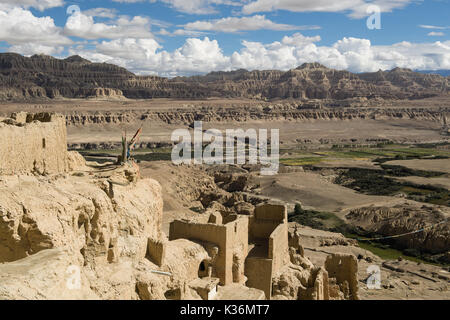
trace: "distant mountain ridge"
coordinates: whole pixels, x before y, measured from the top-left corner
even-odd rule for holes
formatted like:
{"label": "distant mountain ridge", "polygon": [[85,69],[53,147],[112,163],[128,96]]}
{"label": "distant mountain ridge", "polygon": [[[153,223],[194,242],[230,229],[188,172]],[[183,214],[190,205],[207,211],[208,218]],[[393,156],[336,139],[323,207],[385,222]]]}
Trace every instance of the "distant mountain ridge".
{"label": "distant mountain ridge", "polygon": [[427,74],[437,74],[445,77],[449,77],[450,75],[450,70],[414,70],[417,72]]}
{"label": "distant mountain ridge", "polygon": [[330,69],[318,63],[306,63],[299,67],[288,71],[269,70],[255,71],[239,70],[228,72],[212,72],[206,75],[187,77],[179,77],[171,79],[155,76],[137,76],[124,68],[112,64],[102,63],[93,63],[79,56],[72,56],[65,59],[57,59],[50,56],[40,55],[26,57],[13,53],[0,53],[0,100],[16,100],[46,98],[124,97],[134,99],[166,98],[189,99],[199,99],[211,97],[267,99],[342,99],[356,98],[415,99],[450,93],[450,77],[445,77],[435,74],[425,74],[406,69],[397,68],[390,71],[356,74],[346,71]]}

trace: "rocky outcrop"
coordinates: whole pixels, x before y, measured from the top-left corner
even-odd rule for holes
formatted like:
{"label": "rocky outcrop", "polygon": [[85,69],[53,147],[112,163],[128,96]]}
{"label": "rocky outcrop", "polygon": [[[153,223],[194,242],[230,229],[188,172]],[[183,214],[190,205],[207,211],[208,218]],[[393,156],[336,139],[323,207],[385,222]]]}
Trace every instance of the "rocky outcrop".
{"label": "rocky outcrop", "polygon": [[448,220],[448,212],[444,212],[436,207],[405,204],[392,207],[365,207],[352,210],[346,215],[347,221],[352,225],[358,228],[363,232],[369,235],[374,235],[378,237],[387,237],[386,241],[393,243],[397,247],[403,249],[412,249],[418,252],[424,252],[433,254],[446,253],[450,247],[450,223]]}
{"label": "rocky outcrop", "polygon": [[448,93],[450,88],[448,77],[417,73],[407,69],[395,69],[391,71],[380,71],[375,73],[359,74],[329,69],[317,63],[307,64],[286,72],[273,70],[259,71],[251,71],[241,70],[229,72],[214,72],[204,76],[168,79],[155,76],[138,76],[120,67],[104,63],[93,63],[78,56],[73,56],[66,59],[58,59],[48,56],[36,55],[29,58],[13,53],[1,53],[0,58],[0,100],[44,98],[52,98],[120,97],[122,93],[126,98],[139,99],[162,98],[196,99],[211,97],[237,97],[257,99],[335,99],[339,100],[351,98],[418,99]]}
{"label": "rocky outcrop", "polygon": [[161,234],[160,226],[162,219],[162,198],[159,184],[152,180],[142,180],[124,186],[101,180],[90,181],[87,177],[64,176],[47,179],[30,176],[22,176],[0,177],[0,262],[14,261],[47,249],[65,247],[73,254],[78,256],[87,265],[101,260],[105,262],[121,256],[140,258],[145,257],[148,237],[160,238]]}
{"label": "rocky outcrop", "polygon": [[29,257],[6,264],[0,264],[0,299],[5,300],[33,300],[40,299],[63,300],[71,299],[86,300],[99,299],[99,296],[90,288],[89,283],[85,275],[80,272],[79,279],[74,279],[72,283],[69,278],[71,271],[76,278],[78,276],[76,267],[79,263],[63,249],[57,249],[45,250]]}

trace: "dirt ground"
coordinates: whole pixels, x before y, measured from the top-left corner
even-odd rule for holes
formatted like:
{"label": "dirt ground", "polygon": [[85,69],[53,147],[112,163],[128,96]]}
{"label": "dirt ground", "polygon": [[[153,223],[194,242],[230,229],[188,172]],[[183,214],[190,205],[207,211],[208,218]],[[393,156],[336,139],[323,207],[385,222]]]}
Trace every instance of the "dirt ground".
{"label": "dirt ground", "polygon": [[390,161],[385,164],[390,165],[394,165],[403,166],[415,170],[432,171],[439,172],[450,173],[450,159],[418,159],[414,160],[406,160]]}

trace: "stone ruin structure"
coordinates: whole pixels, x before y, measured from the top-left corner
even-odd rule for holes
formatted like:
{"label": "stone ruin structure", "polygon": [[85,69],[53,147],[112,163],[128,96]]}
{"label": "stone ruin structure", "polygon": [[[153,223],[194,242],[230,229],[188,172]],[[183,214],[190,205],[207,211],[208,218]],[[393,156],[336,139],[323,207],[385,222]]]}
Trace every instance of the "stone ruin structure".
{"label": "stone ruin structure", "polygon": [[[323,267],[314,266],[305,256],[299,235],[288,230],[287,209],[283,204],[260,204],[249,215],[223,214],[216,210],[196,221],[176,220],[171,223],[168,238],[162,230],[163,203],[161,186],[154,180],[141,178],[135,165],[108,165],[97,170],[87,165],[79,153],[67,151],[65,123],[62,116],[47,113],[35,114],[18,113],[7,119],[0,119],[0,257],[0,299],[225,299],[317,299],[357,299],[357,259],[350,255],[331,255]],[[65,286],[68,268],[74,266],[80,269],[81,287],[71,291]]]}
{"label": "stone ruin structure", "polygon": [[[198,273],[199,279],[205,279],[205,288],[210,284],[209,280],[214,279],[214,283],[226,287],[239,285],[260,290],[264,293],[265,299],[277,298],[326,300],[333,299],[358,299],[356,278],[357,270],[357,261],[355,256],[342,254],[330,255],[324,267],[316,267],[306,259],[298,235],[288,233],[287,210],[285,205],[271,204],[263,204],[256,207],[253,214],[249,216],[241,215],[229,215],[224,217],[216,211],[210,215],[208,223],[200,223],[196,221],[176,220],[171,223],[168,244],[179,239],[187,239],[201,245],[208,252],[208,257],[200,262]],[[161,262],[161,254],[164,250],[164,244],[152,240],[149,244],[149,255],[156,264]],[[290,288],[287,293],[284,289],[283,285]],[[215,287],[208,292],[218,292]],[[294,279],[289,279],[285,276],[293,275]],[[295,283],[300,280],[299,284]]]}
{"label": "stone ruin structure", "polygon": [[64,172],[68,172],[68,159],[65,118],[61,115],[47,113],[29,114],[23,112],[12,114],[11,118],[7,119],[0,119],[0,175],[10,175],[30,172],[40,174],[51,174]]}

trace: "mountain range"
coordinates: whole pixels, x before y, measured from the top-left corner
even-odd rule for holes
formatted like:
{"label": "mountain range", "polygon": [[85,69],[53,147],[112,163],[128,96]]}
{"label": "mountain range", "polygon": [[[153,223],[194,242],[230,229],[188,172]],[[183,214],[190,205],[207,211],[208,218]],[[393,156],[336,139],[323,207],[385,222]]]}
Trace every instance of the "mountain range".
{"label": "mountain range", "polygon": [[0,53],[0,100],[49,99],[64,98],[123,97],[131,99],[169,98],[180,99],[200,99],[212,97],[233,98],[245,98],[271,100],[276,99],[334,99],[338,100],[351,98],[418,99],[450,93],[450,77],[398,68],[391,70],[357,74],[346,71],[331,69],[317,63],[306,63],[299,67],[288,71],[269,70],[261,71],[238,70],[229,72],[213,72],[206,75],[187,77],[166,78],[155,76],[138,76],[123,68],[112,64],[91,62],[79,56],[72,56],[65,59],[59,59],[44,55],[36,55],[28,57],[13,53]]}

